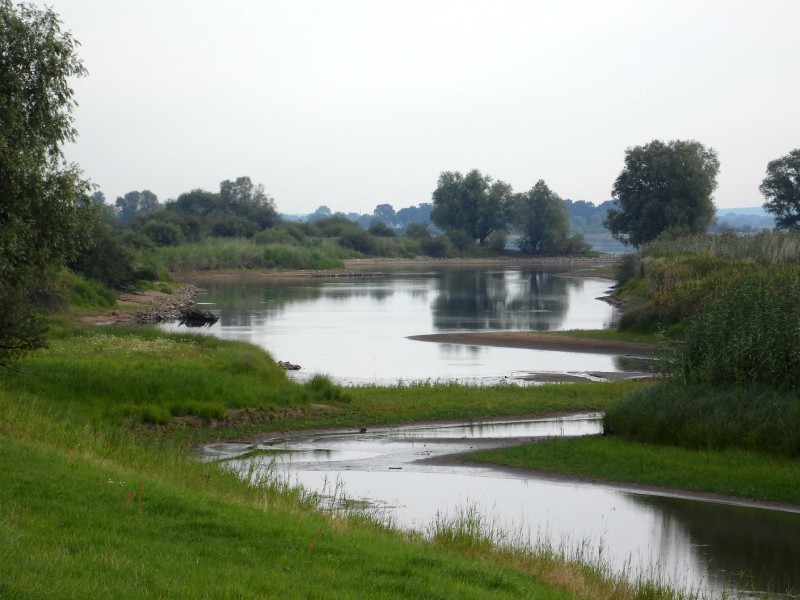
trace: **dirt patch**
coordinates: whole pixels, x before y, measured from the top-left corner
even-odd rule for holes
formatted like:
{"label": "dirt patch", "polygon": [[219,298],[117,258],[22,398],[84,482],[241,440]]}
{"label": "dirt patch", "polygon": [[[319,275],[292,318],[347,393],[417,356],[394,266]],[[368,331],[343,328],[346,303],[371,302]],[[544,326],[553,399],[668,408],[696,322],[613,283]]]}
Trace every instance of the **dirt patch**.
{"label": "dirt patch", "polygon": [[419,341],[467,345],[533,349],[572,352],[619,355],[627,355],[636,357],[649,358],[656,354],[656,347],[645,343],[616,340],[602,340],[591,338],[557,336],[532,332],[466,332],[462,333],[446,333],[411,336],[407,339]]}

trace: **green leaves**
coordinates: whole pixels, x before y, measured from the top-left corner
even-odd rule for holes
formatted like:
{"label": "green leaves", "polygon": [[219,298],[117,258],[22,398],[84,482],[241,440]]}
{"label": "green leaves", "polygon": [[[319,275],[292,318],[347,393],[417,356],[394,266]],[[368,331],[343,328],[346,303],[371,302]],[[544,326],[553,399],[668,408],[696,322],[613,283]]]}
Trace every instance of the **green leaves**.
{"label": "green leaves", "polygon": [[715,151],[695,141],[673,140],[666,144],[658,139],[646,145],[626,149],[625,167],[614,183],[612,193],[619,204],[619,208],[609,210],[605,223],[614,237],[625,243],[637,247],[646,242],[653,240],[667,229],[683,230],[689,233],[700,233],[706,230],[714,219],[714,207],[711,195],[716,188],[719,162]]}
{"label": "green leaves", "polygon": [[5,318],[0,329],[0,364],[4,364],[23,351],[42,345],[42,328],[36,316],[37,300],[50,283],[56,267],[75,251],[80,242],[82,217],[88,204],[83,197],[88,191],[88,185],[77,166],[64,164],[60,145],[75,138],[71,114],[74,106],[70,78],[84,75],[85,71],[74,52],[76,43],[69,34],[61,31],[58,17],[50,10],[23,4],[15,5],[9,0],[0,0],[0,200],[0,272],[3,288],[0,296],[6,313],[15,317]]}
{"label": "green leaves", "polygon": [[768,164],[766,176],[759,188],[767,200],[763,205],[765,210],[775,215],[776,219],[776,226],[780,228],[800,228],[800,148],[791,151],[788,155],[772,161]]}

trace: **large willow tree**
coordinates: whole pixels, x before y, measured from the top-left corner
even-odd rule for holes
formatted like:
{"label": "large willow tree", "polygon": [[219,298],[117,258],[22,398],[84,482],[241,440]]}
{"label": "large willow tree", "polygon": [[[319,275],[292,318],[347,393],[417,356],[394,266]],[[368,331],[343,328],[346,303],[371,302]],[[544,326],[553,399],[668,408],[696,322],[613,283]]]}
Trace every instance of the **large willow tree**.
{"label": "large willow tree", "polygon": [[69,80],[86,73],[75,53],[76,43],[68,32],[63,32],[58,17],[52,10],[0,0],[0,364],[5,364],[21,353],[43,345],[44,326],[37,312],[57,271],[77,245],[80,216],[85,207],[87,186],[79,169],[63,160],[62,145],[75,137],[72,114],[75,105]]}

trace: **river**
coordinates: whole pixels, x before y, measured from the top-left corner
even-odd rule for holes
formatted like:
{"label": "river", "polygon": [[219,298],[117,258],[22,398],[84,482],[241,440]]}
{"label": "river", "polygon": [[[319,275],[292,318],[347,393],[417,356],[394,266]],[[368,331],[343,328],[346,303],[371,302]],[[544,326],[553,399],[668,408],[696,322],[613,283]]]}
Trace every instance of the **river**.
{"label": "river", "polygon": [[[800,514],[720,503],[603,485],[562,480],[482,466],[464,466],[447,457],[478,448],[531,441],[545,436],[597,434],[600,426],[597,414],[572,418],[521,423],[467,424],[455,426],[380,429],[363,433],[338,433],[275,438],[259,444],[218,444],[204,448],[206,459],[222,460],[243,473],[275,468],[332,503],[346,495],[401,526],[426,530],[439,515],[455,516],[466,510],[477,510],[491,528],[534,543],[542,539],[580,549],[588,559],[599,557],[617,569],[627,568],[717,596],[736,587],[784,592],[800,588]],[[482,384],[520,380],[531,372],[586,374],[593,371],[636,371],[644,365],[628,357],[427,343],[408,340],[411,335],[473,331],[541,331],[611,327],[619,316],[613,307],[596,299],[608,292],[610,280],[515,267],[402,268],[377,277],[275,280],[197,280],[209,293],[198,299],[222,318],[206,332],[225,338],[245,340],[268,349],[276,359],[302,364],[299,378],[322,372],[345,384],[390,384],[427,379]]]}
{"label": "river", "polygon": [[380,384],[432,380],[484,384],[521,380],[531,372],[587,376],[594,372],[639,371],[643,362],[620,356],[430,343],[409,340],[408,336],[452,332],[493,331],[545,331],[608,328],[618,319],[617,309],[596,298],[608,294],[611,280],[515,267],[424,267],[389,269],[384,276],[262,280],[200,279],[192,281],[209,292],[198,298],[201,307],[219,313],[221,320],[206,331],[223,338],[248,341],[269,350],[275,359],[301,365],[299,378],[322,372],[343,384]]}

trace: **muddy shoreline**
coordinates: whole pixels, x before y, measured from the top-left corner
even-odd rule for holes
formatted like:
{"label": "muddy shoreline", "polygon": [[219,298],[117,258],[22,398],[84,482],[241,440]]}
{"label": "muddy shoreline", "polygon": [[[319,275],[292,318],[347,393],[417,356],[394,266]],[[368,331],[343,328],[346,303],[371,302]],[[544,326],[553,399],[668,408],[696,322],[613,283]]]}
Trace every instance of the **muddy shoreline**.
{"label": "muddy shoreline", "polygon": [[547,350],[584,353],[620,355],[644,358],[651,358],[657,354],[656,346],[643,343],[618,340],[605,340],[530,332],[459,332],[409,336],[408,339],[419,341],[454,344]]}

